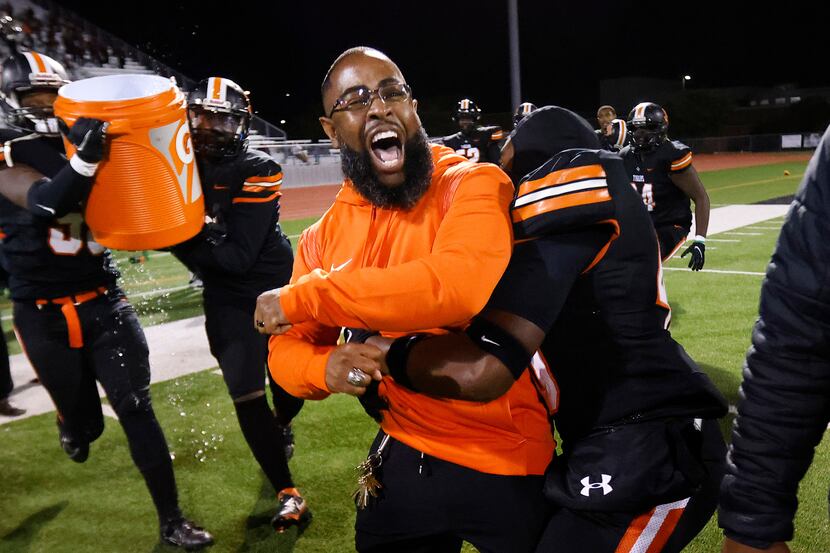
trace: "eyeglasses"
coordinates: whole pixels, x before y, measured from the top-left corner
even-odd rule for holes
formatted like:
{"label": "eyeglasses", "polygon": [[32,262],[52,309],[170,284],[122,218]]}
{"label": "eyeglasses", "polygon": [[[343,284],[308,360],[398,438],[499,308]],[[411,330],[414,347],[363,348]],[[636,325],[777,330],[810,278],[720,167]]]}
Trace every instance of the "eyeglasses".
{"label": "eyeglasses", "polygon": [[390,83],[379,87],[373,90],[363,86],[358,87],[348,91],[344,95],[337,99],[328,116],[330,119],[335,112],[344,111],[353,111],[367,108],[371,103],[374,96],[377,96],[380,100],[386,104],[402,102],[411,98],[411,89],[408,84],[400,83]]}

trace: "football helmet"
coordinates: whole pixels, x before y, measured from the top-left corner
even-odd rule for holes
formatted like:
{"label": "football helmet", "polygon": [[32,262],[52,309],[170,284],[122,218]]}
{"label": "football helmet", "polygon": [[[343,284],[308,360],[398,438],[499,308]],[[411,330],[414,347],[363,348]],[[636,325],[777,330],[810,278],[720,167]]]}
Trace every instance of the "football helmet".
{"label": "football helmet", "polygon": [[195,153],[212,158],[234,158],[246,148],[253,111],[248,94],[237,84],[229,79],[217,76],[202,80],[188,95],[187,111]]}
{"label": "football helmet", "polygon": [[[52,104],[57,96],[58,89],[69,82],[66,71],[62,65],[52,58],[34,51],[14,53],[4,60],[0,72],[0,104],[6,124],[10,127],[31,133],[32,132],[49,136],[59,136],[60,132]],[[35,103],[29,100],[37,94],[50,93]]]}
{"label": "football helmet", "polygon": [[513,115],[513,127],[515,128],[524,117],[528,115],[532,112],[538,109],[536,105],[529,102],[524,102],[518,106]]}
{"label": "football helmet", "polygon": [[664,109],[656,103],[648,102],[642,102],[633,108],[629,114],[628,121],[632,147],[635,152],[644,152],[653,151],[665,141],[668,127],[668,116]]}

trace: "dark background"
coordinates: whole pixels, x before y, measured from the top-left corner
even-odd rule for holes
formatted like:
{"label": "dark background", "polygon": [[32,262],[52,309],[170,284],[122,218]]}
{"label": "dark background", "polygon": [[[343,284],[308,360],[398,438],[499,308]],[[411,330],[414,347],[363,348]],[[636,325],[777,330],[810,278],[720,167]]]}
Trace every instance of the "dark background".
{"label": "dark background", "polygon": [[[129,3],[64,0],[59,3],[196,80],[216,74],[233,79],[251,91],[258,115],[284,128],[292,139],[322,137],[316,118],[320,115],[319,84],[331,61],[345,48],[365,44],[382,50],[398,63],[418,98],[428,133],[443,134],[452,131],[449,115],[458,99],[471,96],[485,112],[485,120],[504,123],[510,111],[509,55],[506,0],[486,0],[455,2],[350,1],[326,2],[185,2],[150,0]],[[758,2],[614,2],[518,0],[523,99],[540,105],[558,103],[591,117],[599,104],[599,80],[627,76],[675,79],[690,73],[689,93],[705,88],[745,85],[769,86],[787,84],[803,87],[830,85],[830,64],[826,58],[827,30],[817,2],[793,2],[768,5]],[[827,125],[823,112],[814,125],[819,129]],[[618,106],[622,116],[631,106]]]}

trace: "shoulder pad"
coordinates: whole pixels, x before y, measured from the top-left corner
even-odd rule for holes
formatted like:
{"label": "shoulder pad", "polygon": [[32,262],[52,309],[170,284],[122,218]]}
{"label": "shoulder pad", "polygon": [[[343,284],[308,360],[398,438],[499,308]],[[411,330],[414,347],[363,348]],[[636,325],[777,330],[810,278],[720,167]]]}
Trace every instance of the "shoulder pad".
{"label": "shoulder pad", "polygon": [[666,144],[670,146],[666,149],[671,172],[679,172],[688,168],[692,163],[693,156],[690,148],[681,142],[677,141],[666,141]]}
{"label": "shoulder pad", "polygon": [[264,152],[253,150],[248,150],[243,159],[243,164],[242,173],[244,177],[243,189],[248,186],[253,185],[266,188],[278,188],[282,183],[283,176],[281,166],[271,157]]}
{"label": "shoulder pad", "polygon": [[486,126],[479,129],[482,132],[488,135],[491,140],[496,141],[503,140],[507,136],[500,126]]}
{"label": "shoulder pad", "polygon": [[613,218],[615,209],[600,155],[597,150],[572,149],[559,153],[526,177],[520,184],[510,208],[515,238],[520,240],[569,231]]}

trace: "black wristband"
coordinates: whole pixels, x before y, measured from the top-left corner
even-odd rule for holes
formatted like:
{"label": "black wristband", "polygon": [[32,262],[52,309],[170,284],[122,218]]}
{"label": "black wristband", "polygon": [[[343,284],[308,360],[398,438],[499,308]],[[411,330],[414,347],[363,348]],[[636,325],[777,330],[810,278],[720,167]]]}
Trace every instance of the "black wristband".
{"label": "black wristband", "polygon": [[519,378],[531,362],[532,356],[525,348],[513,335],[496,324],[477,315],[472,320],[466,332],[471,341],[484,351],[500,360],[508,369],[515,379]]}
{"label": "black wristband", "polygon": [[359,328],[347,327],[344,330],[344,340],[348,343],[365,343],[370,337],[379,335],[379,332]]}
{"label": "black wristband", "polygon": [[423,339],[429,336],[428,334],[415,334],[397,338],[392,342],[386,355],[386,363],[390,372],[390,376],[394,379],[396,383],[412,391],[416,391],[411,381],[407,372],[407,366],[408,358],[414,345]]}

